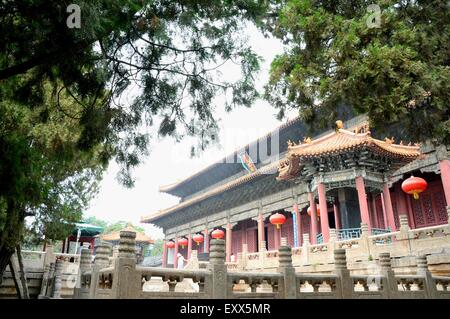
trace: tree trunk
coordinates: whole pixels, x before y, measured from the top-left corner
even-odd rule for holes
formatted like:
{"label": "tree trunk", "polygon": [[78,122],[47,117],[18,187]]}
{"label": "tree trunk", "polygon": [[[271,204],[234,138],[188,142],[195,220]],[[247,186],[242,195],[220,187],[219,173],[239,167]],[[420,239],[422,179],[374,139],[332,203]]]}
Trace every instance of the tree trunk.
{"label": "tree trunk", "polygon": [[10,250],[5,247],[1,247],[3,248],[0,248],[0,284],[2,283],[3,275],[6,269],[6,268],[10,261],[14,253],[14,250]]}
{"label": "tree trunk", "polygon": [[20,280],[22,285],[23,297],[25,299],[30,299],[29,292],[27,284],[26,274],[23,262],[22,256],[21,249],[20,245],[17,245],[16,249],[20,272]]}
{"label": "tree trunk", "polygon": [[17,265],[15,265],[15,261],[11,257],[9,264],[9,266],[12,277],[16,290],[18,299],[23,299],[23,292],[20,285],[20,281],[18,273],[20,271],[17,269]]}

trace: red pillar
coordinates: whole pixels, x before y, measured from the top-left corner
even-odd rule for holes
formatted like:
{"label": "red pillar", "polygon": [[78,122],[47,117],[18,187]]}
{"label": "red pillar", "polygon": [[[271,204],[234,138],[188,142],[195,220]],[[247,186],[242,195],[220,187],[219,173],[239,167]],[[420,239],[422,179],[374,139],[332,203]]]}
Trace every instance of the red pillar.
{"label": "red pillar", "polygon": [[397,184],[395,193],[396,199],[397,210],[400,218],[401,215],[405,215],[408,216],[409,227],[412,228],[412,225],[409,217],[407,204],[407,200],[404,193],[401,188],[400,184]]}
{"label": "red pillar", "polygon": [[192,249],[192,235],[193,234],[189,233],[188,238],[188,246],[187,259],[190,260]]}
{"label": "red pillar", "polygon": [[281,232],[281,226],[278,230],[276,226],[277,225],[273,225],[274,233],[274,250],[278,250],[280,246]]}
{"label": "red pillar", "polygon": [[241,239],[241,250],[243,253],[243,245],[246,244],[247,244],[247,226],[246,221],[242,221],[244,222],[241,222],[242,227],[241,228],[241,234],[242,232]]}
{"label": "red pillar", "polygon": [[411,198],[405,195],[404,193],[405,202],[406,200],[407,209],[409,220],[409,224],[411,229],[415,229],[416,227],[413,212],[411,202]]}
{"label": "red pillar", "polygon": [[444,191],[446,200],[446,205],[450,207],[450,160],[445,159],[440,161],[439,164],[440,169],[441,173],[441,178]]}
{"label": "red pillar", "polygon": [[258,243],[257,243],[259,251],[262,251],[263,248],[265,248],[265,247],[261,247],[261,243],[265,240],[264,231],[264,218],[262,214],[260,213],[258,216],[258,221],[257,219],[258,227]]}
{"label": "red pillar", "polygon": [[94,255],[95,238],[92,238],[91,240],[91,244],[90,246],[91,250],[91,254]]}
{"label": "red pillar", "polygon": [[371,233],[371,229],[372,227],[371,223],[370,218],[367,201],[367,195],[365,191],[365,187],[363,177],[358,175],[355,179],[356,187],[358,195],[358,199],[359,203],[361,218],[362,223],[368,225],[369,234]]}
{"label": "red pillar", "polygon": [[163,243],[163,251],[162,262],[162,266],[164,269],[167,265],[167,249],[168,249],[166,244],[166,240],[164,240]]}
{"label": "red pillar", "polygon": [[321,214],[320,213],[321,228],[323,239],[323,243],[328,243],[329,239],[329,225],[328,214],[326,198],[326,193],[325,186],[323,183],[319,183],[317,186],[319,201],[319,206]]}
{"label": "red pillar", "polygon": [[383,193],[384,203],[386,214],[388,227],[392,230],[390,231],[396,231],[396,229],[394,215],[393,211],[391,198],[389,188],[387,183],[384,183],[383,189]]}
{"label": "red pillar", "polygon": [[384,227],[386,230],[389,226],[387,215],[386,209],[385,202],[383,194],[382,193],[381,198],[383,214]]}
{"label": "red pillar", "polygon": [[339,209],[336,203],[335,204],[334,202],[333,207],[335,222],[335,226],[336,230],[337,230],[341,229],[340,214]]}
{"label": "red pillar", "polygon": [[178,237],[175,237],[175,244],[174,259],[174,266],[175,270],[177,268],[178,252]]}
{"label": "red pillar", "polygon": [[64,253],[65,251],[64,252],[65,248],[66,240],[65,238],[62,242],[62,248],[61,253]]}
{"label": "red pillar", "polygon": [[231,257],[232,241],[232,227],[230,223],[229,222],[226,226],[226,261],[229,262],[230,262]]}
{"label": "red pillar", "polygon": [[209,253],[209,233],[207,228],[205,228],[204,233],[204,241],[205,239],[204,251],[205,253]]}
{"label": "red pillar", "polygon": [[370,200],[369,201],[371,209],[372,219],[373,223],[372,224],[373,227],[377,228],[381,228],[378,221],[378,213],[376,207],[376,196],[373,195],[373,192],[370,196]]}
{"label": "red pillar", "polygon": [[311,213],[311,239],[310,237],[311,244],[316,244],[317,242],[318,227],[317,216],[317,211],[316,204],[314,198],[314,196],[312,192],[308,192],[308,198],[310,203]]}
{"label": "red pillar", "polygon": [[296,218],[296,225],[293,226],[296,227],[297,231],[298,244],[298,248],[302,246],[302,229],[301,225],[300,214],[297,203],[296,202],[293,206],[294,213]]}

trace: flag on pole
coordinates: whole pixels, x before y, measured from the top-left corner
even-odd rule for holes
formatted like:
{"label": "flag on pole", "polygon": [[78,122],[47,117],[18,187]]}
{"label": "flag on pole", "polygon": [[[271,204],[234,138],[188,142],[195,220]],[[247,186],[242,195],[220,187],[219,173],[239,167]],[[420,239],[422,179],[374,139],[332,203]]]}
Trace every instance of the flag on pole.
{"label": "flag on pole", "polygon": [[250,173],[252,173],[256,171],[256,168],[252,160],[249,155],[245,152],[242,153],[238,155],[243,166],[245,170],[246,170]]}

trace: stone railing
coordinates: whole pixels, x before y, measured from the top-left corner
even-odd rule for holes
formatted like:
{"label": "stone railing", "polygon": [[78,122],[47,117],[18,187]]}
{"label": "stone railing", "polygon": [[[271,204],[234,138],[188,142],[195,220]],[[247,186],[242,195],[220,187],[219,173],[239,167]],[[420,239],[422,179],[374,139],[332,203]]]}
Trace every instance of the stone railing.
{"label": "stone railing", "polygon": [[[424,255],[417,257],[417,272],[413,275],[395,275],[392,269],[390,254],[386,252],[380,253],[375,272],[369,276],[351,275],[347,265],[346,249],[334,248],[333,253],[333,270],[328,274],[311,274],[296,272],[292,262],[292,249],[287,246],[281,246],[276,255],[277,263],[276,271],[270,272],[228,271],[228,266],[225,262],[225,240],[211,240],[210,259],[206,269],[186,270],[137,266],[134,251],[135,232],[122,231],[120,235],[119,255],[113,260],[113,266],[109,266],[108,258],[109,248],[101,245],[97,249],[97,256],[93,265],[89,263],[90,251],[82,250],[79,281],[75,293],[75,298],[144,298],[148,299],[173,298],[217,298],[221,299],[248,298],[354,298],[450,298],[450,277],[432,276],[428,268],[427,259]],[[177,291],[178,286],[184,283],[187,278],[199,287],[195,292]],[[159,291],[145,291],[144,287],[152,281],[159,282],[166,288]]]}
{"label": "stone railing", "polygon": [[[293,265],[297,267],[328,264],[333,263],[333,252],[337,249],[346,249],[347,257],[350,262],[377,259],[380,253],[389,252],[391,256],[396,258],[414,255],[429,254],[445,249],[450,249],[450,224],[441,225],[416,229],[410,229],[408,225],[408,220],[406,215],[400,215],[400,230],[393,232],[383,233],[375,235],[369,235],[368,226],[361,223],[361,235],[357,238],[351,238],[339,240],[338,233],[333,229],[330,230],[330,239],[328,243],[324,243],[311,245],[307,234],[303,235],[303,243],[302,247],[296,247],[292,249],[293,261]],[[269,252],[263,251],[261,252],[245,254],[246,260],[240,264],[244,266],[238,270],[255,270],[260,269],[273,270],[277,267],[276,258],[270,258],[274,252]]]}

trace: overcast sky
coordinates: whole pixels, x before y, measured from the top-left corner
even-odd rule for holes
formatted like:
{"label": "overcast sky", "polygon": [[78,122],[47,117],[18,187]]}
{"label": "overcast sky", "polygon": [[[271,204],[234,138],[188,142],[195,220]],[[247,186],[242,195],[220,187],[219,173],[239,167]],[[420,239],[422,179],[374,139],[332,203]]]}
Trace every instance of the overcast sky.
{"label": "overcast sky", "polygon": [[[144,163],[133,172],[136,179],[135,188],[127,189],[120,185],[116,179],[118,168],[115,162],[111,163],[101,183],[100,193],[92,202],[90,208],[83,214],[87,216],[94,216],[109,221],[125,220],[145,228],[147,234],[154,238],[163,238],[162,229],[145,224],[140,224],[140,217],[176,204],[179,200],[178,198],[158,191],[159,186],[170,184],[189,176],[208,165],[230,153],[236,149],[274,129],[282,123],[274,118],[277,111],[266,102],[259,99],[250,109],[243,107],[238,108],[230,113],[218,109],[218,116],[221,130],[219,136],[221,144],[210,148],[197,158],[190,158],[190,148],[193,142],[189,140],[184,140],[180,143],[176,143],[173,139],[169,138],[160,139],[156,138],[151,139],[150,154]],[[258,79],[258,86],[260,90],[267,81],[270,64],[275,55],[282,52],[282,45],[278,40],[265,38],[253,27],[249,27],[249,40],[254,49],[264,60]],[[223,72],[235,72],[228,69]],[[290,118],[295,114],[290,114]]]}

